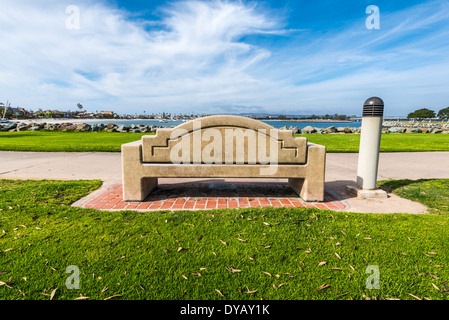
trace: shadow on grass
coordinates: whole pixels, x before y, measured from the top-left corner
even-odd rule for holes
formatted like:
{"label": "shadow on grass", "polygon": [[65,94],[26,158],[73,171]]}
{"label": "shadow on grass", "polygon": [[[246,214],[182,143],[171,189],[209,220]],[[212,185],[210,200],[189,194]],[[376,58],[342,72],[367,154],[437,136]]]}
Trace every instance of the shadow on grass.
{"label": "shadow on grass", "polygon": [[0,134],[0,138],[15,138],[30,137],[34,137],[41,136],[44,134],[32,133],[23,133],[17,134],[17,132],[1,132]]}
{"label": "shadow on grass", "polygon": [[379,181],[378,184],[379,188],[384,190],[389,193],[393,192],[397,189],[407,186],[411,184],[415,184],[417,183],[430,181],[433,179],[423,179],[415,180],[405,179],[401,179],[399,180],[383,181]]}

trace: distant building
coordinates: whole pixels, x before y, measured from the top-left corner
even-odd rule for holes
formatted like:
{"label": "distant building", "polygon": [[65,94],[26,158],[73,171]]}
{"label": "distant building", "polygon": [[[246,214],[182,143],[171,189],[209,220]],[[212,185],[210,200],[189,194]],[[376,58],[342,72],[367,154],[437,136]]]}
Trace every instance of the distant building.
{"label": "distant building", "polygon": [[19,108],[13,108],[9,107],[8,109],[11,113],[13,117],[28,117],[32,114],[23,108],[17,107]]}
{"label": "distant building", "polygon": [[112,111],[101,111],[99,112],[102,117],[105,118],[113,118],[115,115],[116,114]]}

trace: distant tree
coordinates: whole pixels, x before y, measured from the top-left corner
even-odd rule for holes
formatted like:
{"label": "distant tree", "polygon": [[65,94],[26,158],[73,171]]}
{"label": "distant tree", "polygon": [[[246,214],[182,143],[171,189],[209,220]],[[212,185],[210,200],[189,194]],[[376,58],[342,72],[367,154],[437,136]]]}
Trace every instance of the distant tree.
{"label": "distant tree", "polygon": [[426,108],[422,108],[411,113],[406,117],[409,119],[416,119],[420,120],[423,119],[435,118],[436,116],[435,112]]}
{"label": "distant tree", "polygon": [[334,116],[334,120],[346,120],[347,118],[347,116],[345,115],[341,115],[335,114]]}
{"label": "distant tree", "polygon": [[449,119],[449,107],[442,109],[438,112],[438,118],[443,119]]}

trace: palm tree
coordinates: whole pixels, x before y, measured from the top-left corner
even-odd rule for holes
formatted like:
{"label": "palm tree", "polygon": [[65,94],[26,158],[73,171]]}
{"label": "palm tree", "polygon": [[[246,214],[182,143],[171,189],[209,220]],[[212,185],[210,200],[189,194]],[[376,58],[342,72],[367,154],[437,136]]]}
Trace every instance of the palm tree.
{"label": "palm tree", "polygon": [[9,107],[10,103],[9,105],[9,100],[8,102],[7,100],[6,105],[4,105],[4,110],[3,115],[1,119],[4,120],[5,118],[6,112]]}

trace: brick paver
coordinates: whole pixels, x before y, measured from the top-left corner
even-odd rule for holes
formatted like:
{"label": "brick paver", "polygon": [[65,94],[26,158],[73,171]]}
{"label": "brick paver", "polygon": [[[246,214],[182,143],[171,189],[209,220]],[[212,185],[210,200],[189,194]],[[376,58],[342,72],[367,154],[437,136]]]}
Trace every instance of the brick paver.
{"label": "brick paver", "polygon": [[110,188],[100,195],[86,203],[83,207],[104,210],[125,210],[146,211],[169,210],[194,210],[221,209],[265,207],[298,207],[315,208],[325,210],[343,210],[347,207],[343,202],[339,201],[328,194],[325,195],[325,201],[316,203],[304,201],[295,194],[287,185],[282,183],[268,184],[242,183],[232,184],[229,189],[214,189],[209,183],[199,183],[195,184],[174,184],[162,185],[152,192],[148,198],[141,202],[123,202],[123,194],[122,185],[117,185]]}

